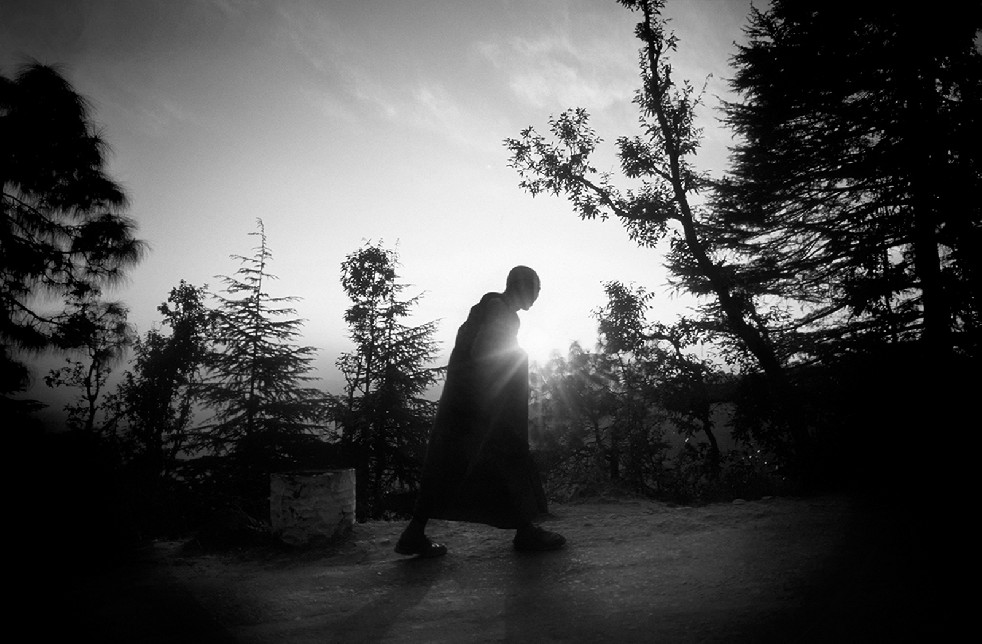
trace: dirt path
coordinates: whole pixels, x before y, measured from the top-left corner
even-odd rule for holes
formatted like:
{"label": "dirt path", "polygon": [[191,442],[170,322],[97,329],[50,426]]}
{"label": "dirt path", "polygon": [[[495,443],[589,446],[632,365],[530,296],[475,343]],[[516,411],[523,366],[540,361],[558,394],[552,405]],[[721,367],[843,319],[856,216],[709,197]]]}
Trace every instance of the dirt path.
{"label": "dirt path", "polygon": [[391,550],[403,524],[378,522],[357,525],[350,539],[337,549],[188,556],[175,544],[158,544],[150,558],[83,579],[70,589],[77,612],[73,623],[100,641],[289,643],[312,642],[913,642],[938,632],[924,600],[934,591],[919,584],[910,568],[910,530],[902,520],[846,498],[837,498],[777,499],[689,508],[628,499],[553,506],[555,517],[545,524],[570,538],[567,550],[542,554],[515,553],[510,546],[511,533],[480,526],[433,521],[428,533],[451,548],[447,557],[433,560],[406,559]]}

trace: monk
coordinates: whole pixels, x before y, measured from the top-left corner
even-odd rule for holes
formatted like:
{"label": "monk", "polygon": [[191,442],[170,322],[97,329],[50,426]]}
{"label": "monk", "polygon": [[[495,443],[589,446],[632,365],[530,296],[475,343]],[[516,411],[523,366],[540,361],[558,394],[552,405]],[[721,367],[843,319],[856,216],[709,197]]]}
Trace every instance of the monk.
{"label": "monk", "polygon": [[432,541],[424,534],[428,518],[481,523],[504,529],[516,529],[512,545],[521,551],[543,551],[563,548],[566,538],[532,523],[537,516],[547,512],[547,504],[528,447],[528,357],[516,342],[520,323],[517,311],[530,309],[540,293],[540,277],[530,268],[518,265],[509,272],[504,293],[487,293],[471,308],[467,319],[459,328],[448,365],[446,380],[431,433],[413,517],[394,548],[398,554],[434,557],[446,554],[448,548]]}

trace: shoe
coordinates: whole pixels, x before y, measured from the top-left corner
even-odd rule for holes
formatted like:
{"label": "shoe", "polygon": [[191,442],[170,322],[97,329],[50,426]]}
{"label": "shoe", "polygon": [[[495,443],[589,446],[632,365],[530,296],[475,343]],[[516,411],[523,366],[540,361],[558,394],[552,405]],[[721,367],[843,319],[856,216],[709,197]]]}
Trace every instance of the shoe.
{"label": "shoe", "polygon": [[400,538],[395,548],[396,553],[404,555],[414,555],[423,558],[432,558],[442,556],[447,553],[447,547],[443,545],[432,542],[429,538],[422,536],[421,538],[413,539]]}
{"label": "shoe", "polygon": [[517,533],[513,541],[514,548],[519,551],[548,551],[560,549],[566,544],[566,538],[560,534],[546,530],[538,526],[534,526],[529,530],[524,530]]}

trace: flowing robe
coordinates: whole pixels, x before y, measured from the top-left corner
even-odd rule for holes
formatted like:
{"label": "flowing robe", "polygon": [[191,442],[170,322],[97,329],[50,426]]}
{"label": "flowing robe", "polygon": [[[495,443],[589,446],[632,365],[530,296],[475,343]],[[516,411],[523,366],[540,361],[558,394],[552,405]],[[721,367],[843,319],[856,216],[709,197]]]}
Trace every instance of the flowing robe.
{"label": "flowing robe", "polygon": [[416,513],[431,518],[482,523],[501,528],[515,528],[527,523],[547,510],[544,494],[528,448],[528,358],[517,342],[519,316],[506,305],[500,293],[488,293],[472,308],[466,321],[460,326],[449,362],[445,385],[429,440]]}

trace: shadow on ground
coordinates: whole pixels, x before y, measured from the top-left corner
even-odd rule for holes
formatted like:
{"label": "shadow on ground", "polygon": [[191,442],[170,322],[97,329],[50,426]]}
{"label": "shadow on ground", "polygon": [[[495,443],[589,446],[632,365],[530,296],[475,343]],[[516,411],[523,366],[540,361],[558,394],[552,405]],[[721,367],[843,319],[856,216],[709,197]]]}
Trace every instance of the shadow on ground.
{"label": "shadow on ground", "polygon": [[539,642],[875,642],[938,641],[949,622],[937,586],[918,565],[924,546],[910,514],[883,505],[842,496],[811,499],[774,499],[691,508],[638,500],[597,499],[579,504],[555,506],[548,527],[570,538],[566,550],[539,554],[517,553],[510,548],[511,534],[483,526],[431,521],[430,535],[451,547],[448,556],[432,560],[406,559],[392,552],[402,524],[381,522],[358,524],[344,545],[316,550],[257,549],[221,554],[192,554],[175,543],[161,543],[108,565],[52,573],[60,590],[47,596],[58,603],[51,620],[38,623],[37,639],[69,635],[101,642]]}

